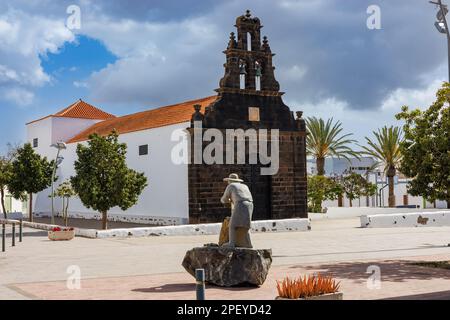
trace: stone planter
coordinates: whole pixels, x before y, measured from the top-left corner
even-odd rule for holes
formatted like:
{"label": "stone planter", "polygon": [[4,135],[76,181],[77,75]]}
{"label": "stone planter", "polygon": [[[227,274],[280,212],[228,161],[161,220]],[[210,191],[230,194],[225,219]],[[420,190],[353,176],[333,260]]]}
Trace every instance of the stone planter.
{"label": "stone planter", "polygon": [[308,297],[304,298],[294,299],[285,298],[277,296],[275,299],[276,300],[290,300],[294,301],[299,300],[343,300],[343,293],[341,292],[337,292],[335,293],[327,294],[316,296]]}
{"label": "stone planter", "polygon": [[65,241],[73,239],[75,235],[75,231],[73,230],[70,230],[66,231],[49,231],[48,234],[48,238],[53,241]]}

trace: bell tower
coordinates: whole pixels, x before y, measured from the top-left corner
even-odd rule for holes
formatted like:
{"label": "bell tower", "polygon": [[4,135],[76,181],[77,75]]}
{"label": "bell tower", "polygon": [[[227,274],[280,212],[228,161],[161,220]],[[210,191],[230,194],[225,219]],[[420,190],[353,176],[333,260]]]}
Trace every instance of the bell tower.
{"label": "bell tower", "polygon": [[[279,171],[274,175],[260,175],[262,163],[228,164],[195,164],[193,160],[194,152],[191,148],[191,164],[189,164],[189,214],[191,223],[212,222],[219,222],[231,212],[219,202],[226,184],[221,180],[233,172],[242,177],[254,196],[253,220],[278,219],[300,217],[307,217],[306,180],[306,130],[302,112],[297,112],[296,118],[288,106],[284,104],[282,97],[284,93],[280,91],[280,85],[275,78],[275,68],[273,64],[273,55],[267,37],[261,38],[262,25],[259,18],[254,18],[248,9],[245,14],[236,18],[236,32],[231,32],[225,53],[224,74],[219,83],[217,99],[201,112],[200,106],[196,106],[192,118],[190,131],[192,137],[194,122],[201,122],[204,131],[210,128],[218,129],[225,136],[226,129],[255,129],[258,133],[260,129],[279,130]],[[250,157],[247,149],[245,157]],[[192,147],[195,141],[191,140]],[[223,153],[227,152],[224,146]]]}
{"label": "bell tower", "polygon": [[231,32],[228,46],[224,53],[226,55],[225,74],[221,80],[218,92],[232,92],[236,89],[244,90],[248,95],[253,91],[262,91],[266,94],[277,95],[281,95],[279,83],[275,79],[272,58],[274,55],[271,51],[267,37],[265,36],[261,44],[261,29],[263,28],[258,17],[252,17],[248,9],[246,14],[241,16],[236,19],[237,41],[235,32]]}
{"label": "bell tower", "polygon": [[295,119],[291,111],[283,102],[281,97],[284,93],[280,91],[280,85],[275,78],[275,68],[273,64],[273,55],[269,43],[268,38],[264,36],[261,42],[261,32],[262,26],[259,18],[252,16],[248,9],[245,15],[237,17],[235,26],[238,34],[231,32],[227,48],[223,52],[226,57],[224,77],[219,81],[218,98],[205,112],[203,126],[211,128],[261,128],[268,129],[275,128],[281,130],[296,130]]}

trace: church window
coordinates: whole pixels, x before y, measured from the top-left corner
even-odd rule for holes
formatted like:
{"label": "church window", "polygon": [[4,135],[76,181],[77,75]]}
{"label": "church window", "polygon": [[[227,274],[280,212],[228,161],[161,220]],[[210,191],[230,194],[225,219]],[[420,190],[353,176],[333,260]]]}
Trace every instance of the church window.
{"label": "church window", "polygon": [[148,144],[144,145],[139,146],[139,154],[140,156],[147,155],[148,155]]}

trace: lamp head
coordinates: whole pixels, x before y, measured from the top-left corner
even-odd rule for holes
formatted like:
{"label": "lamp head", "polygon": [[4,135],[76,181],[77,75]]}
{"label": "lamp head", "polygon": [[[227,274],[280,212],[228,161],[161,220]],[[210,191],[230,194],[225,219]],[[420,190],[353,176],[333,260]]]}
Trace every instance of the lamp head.
{"label": "lamp head", "polygon": [[67,149],[66,144],[64,142],[60,141],[59,141],[56,143],[51,145],[51,147],[53,147],[57,149],[62,150]]}

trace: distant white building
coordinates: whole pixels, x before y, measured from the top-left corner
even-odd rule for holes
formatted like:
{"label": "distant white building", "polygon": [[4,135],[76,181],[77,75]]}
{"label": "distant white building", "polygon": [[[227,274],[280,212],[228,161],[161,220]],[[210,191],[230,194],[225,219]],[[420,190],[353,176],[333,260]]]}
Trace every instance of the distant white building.
{"label": "distant white building", "polygon": [[[363,197],[360,199],[353,200],[353,206],[382,206],[380,207],[388,206],[388,188],[387,179],[384,175],[381,168],[374,168],[376,161],[370,157],[360,157],[362,159],[350,158],[350,161],[343,158],[327,158],[325,161],[325,176],[343,175],[348,172],[355,172],[360,174],[367,178],[371,182],[377,185],[378,189],[377,195],[369,198]],[[416,197],[412,196],[407,193],[407,186],[409,179],[400,174],[394,178],[395,186],[394,190],[396,198],[396,206],[416,206],[422,208],[447,208],[447,203],[444,201],[437,201],[434,203],[427,202],[421,197]],[[317,174],[316,164],[315,159],[309,158],[307,161],[307,170],[308,174]],[[334,201],[325,201],[323,207],[334,207],[338,206],[338,200]],[[349,200],[344,198],[343,206],[349,206]]]}
{"label": "distant white building", "polygon": [[[361,157],[360,159],[352,158],[348,160],[344,158],[325,158],[325,172],[327,176],[336,175],[341,175],[350,171],[358,173],[363,175],[371,168],[377,163],[373,158],[369,157]],[[308,174],[317,174],[317,168],[315,159],[311,158],[307,158],[307,170]]]}
{"label": "distant white building", "polygon": [[[76,159],[76,148],[79,143],[86,143],[90,134],[95,133],[105,135],[115,129],[120,133],[119,141],[128,145],[127,163],[130,168],[144,173],[148,179],[149,185],[142,193],[137,204],[133,207],[126,211],[116,208],[111,209],[107,215],[110,220],[157,224],[163,225],[188,223],[189,216],[188,185],[188,164],[174,164],[171,160],[171,150],[180,140],[172,141],[171,136],[175,130],[184,130],[189,127],[195,104],[200,104],[203,109],[218,97],[214,96],[119,117],[107,113],[81,100],[56,113],[34,121],[27,123],[27,139],[32,145],[37,153],[51,160],[56,157],[56,150],[50,146],[59,141],[65,141],[68,149],[62,151],[61,155],[64,159],[57,171],[58,180],[56,186],[75,174],[73,165]],[[51,212],[50,188],[37,194],[33,198],[35,215],[48,216]],[[86,208],[79,199],[75,198],[70,202],[70,217],[91,218],[101,219],[99,213]],[[57,212],[61,209],[60,200],[55,202]]]}

